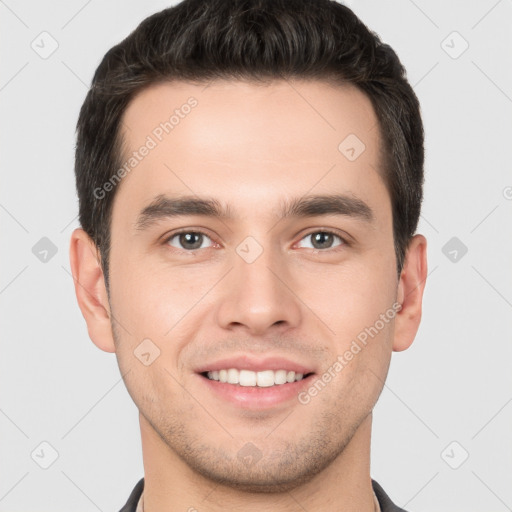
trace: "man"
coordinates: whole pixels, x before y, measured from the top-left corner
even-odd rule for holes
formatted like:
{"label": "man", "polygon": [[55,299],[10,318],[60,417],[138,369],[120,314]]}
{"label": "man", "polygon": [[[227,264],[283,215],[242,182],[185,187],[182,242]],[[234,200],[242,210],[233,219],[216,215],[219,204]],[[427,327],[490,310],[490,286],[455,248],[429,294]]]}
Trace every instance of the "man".
{"label": "man", "polygon": [[93,342],[104,351],[115,352],[124,382],[139,411],[144,473],[122,511],[296,511],[401,511],[370,476],[371,413],[384,385],[392,351],[402,351],[411,345],[419,325],[427,269],[425,237],[415,234],[422,200],[423,170],[423,130],[418,101],[393,50],[378,39],[346,6],[327,0],[187,0],[144,20],[134,32],[107,53],[96,72],[77,124],[76,172],[81,227],[72,234],[70,256],[78,302]]}

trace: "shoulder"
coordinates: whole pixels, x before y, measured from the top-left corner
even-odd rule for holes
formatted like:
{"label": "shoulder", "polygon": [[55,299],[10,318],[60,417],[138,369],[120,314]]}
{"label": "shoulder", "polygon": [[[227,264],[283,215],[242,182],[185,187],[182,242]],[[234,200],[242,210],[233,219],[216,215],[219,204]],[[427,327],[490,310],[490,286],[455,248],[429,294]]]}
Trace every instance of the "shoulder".
{"label": "shoulder", "polygon": [[377,497],[382,512],[408,512],[401,508],[400,508],[393,503],[389,497],[385,492],[381,486],[374,480],[372,480],[373,489]]}
{"label": "shoulder", "polygon": [[144,478],[141,478],[137,483],[133,489],[125,505],[121,508],[119,512],[136,512],[136,508],[144,487]]}

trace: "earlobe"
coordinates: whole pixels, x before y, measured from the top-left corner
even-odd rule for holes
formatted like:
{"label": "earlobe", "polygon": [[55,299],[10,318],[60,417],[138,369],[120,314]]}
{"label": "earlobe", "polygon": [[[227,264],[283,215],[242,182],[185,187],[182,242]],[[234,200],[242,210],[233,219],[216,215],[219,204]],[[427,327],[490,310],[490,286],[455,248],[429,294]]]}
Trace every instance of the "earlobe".
{"label": "earlobe", "polygon": [[70,242],[70,261],[76,296],[78,304],[86,322],[90,339],[100,348],[107,352],[115,352],[115,348],[110,321],[110,310],[104,277],[97,248],[92,240],[83,229],[78,228],[73,231]]}
{"label": "earlobe", "polygon": [[393,351],[401,351],[407,349],[413,342],[419,327],[421,319],[423,294],[427,275],[427,241],[423,235],[415,235],[411,240],[408,247],[403,268],[400,277],[397,294],[397,301],[403,306],[395,318],[395,331],[393,345]]}

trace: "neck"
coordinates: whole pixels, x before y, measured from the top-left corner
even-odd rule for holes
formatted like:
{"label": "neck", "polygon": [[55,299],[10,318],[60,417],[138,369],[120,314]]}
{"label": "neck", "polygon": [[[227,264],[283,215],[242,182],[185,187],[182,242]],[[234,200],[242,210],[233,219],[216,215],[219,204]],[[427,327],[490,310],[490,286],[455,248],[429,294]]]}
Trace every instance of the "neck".
{"label": "neck", "polygon": [[249,512],[267,510],[282,512],[301,510],[321,510],[325,512],[374,512],[374,497],[370,475],[370,464],[371,414],[363,421],[352,438],[343,451],[329,466],[307,482],[289,491],[269,493],[250,493],[217,483],[203,477],[186,465],[180,457],[168,447],[143,416],[139,414],[145,476],[144,491],[144,512],[157,512],[165,510],[180,510],[194,512],[210,511],[215,512],[228,510]]}

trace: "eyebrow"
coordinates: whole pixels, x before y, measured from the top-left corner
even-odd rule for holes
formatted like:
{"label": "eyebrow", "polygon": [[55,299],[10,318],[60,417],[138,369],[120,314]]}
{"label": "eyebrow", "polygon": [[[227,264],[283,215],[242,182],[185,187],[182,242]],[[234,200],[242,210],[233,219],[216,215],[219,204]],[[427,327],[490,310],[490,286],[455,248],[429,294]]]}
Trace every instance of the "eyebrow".
{"label": "eyebrow", "polygon": [[[137,231],[144,231],[160,220],[170,218],[182,216],[204,216],[226,220],[234,219],[235,215],[229,205],[224,205],[214,198],[191,196],[182,196],[174,198],[158,194],[153,201],[140,212],[135,225]],[[283,202],[277,216],[281,219],[293,217],[301,218],[325,215],[341,215],[355,218],[371,224],[375,219],[373,211],[365,202],[358,198],[341,194],[318,195],[302,197]]]}

